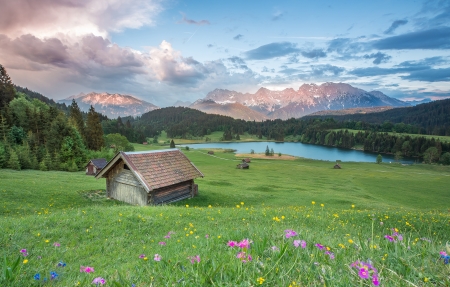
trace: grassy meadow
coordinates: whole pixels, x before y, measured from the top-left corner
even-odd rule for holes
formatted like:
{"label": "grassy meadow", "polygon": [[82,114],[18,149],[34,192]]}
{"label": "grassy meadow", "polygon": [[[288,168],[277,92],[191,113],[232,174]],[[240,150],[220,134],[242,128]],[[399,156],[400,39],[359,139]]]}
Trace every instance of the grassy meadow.
{"label": "grassy meadow", "polygon": [[[0,170],[0,223],[3,231],[0,235],[1,265],[0,286],[101,286],[104,278],[106,286],[375,286],[450,286],[450,264],[445,264],[440,252],[448,252],[444,244],[450,240],[450,168],[436,165],[413,165],[362,163],[342,163],[342,170],[333,169],[334,163],[302,159],[288,160],[253,159],[249,170],[235,169],[239,160],[234,154],[217,152],[212,156],[201,150],[192,149],[184,153],[206,176],[195,181],[199,184],[199,196],[167,206],[149,207],[133,206],[104,198],[105,181],[89,177],[82,173]],[[135,145],[136,150],[145,150],[150,146]]]}

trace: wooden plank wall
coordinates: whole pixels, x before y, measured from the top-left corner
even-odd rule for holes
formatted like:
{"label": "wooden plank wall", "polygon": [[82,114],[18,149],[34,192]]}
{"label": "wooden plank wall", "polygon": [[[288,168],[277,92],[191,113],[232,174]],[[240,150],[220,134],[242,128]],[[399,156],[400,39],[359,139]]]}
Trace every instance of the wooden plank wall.
{"label": "wooden plank wall", "polygon": [[108,197],[109,197],[135,205],[147,205],[147,193],[134,176],[130,170],[124,169],[124,164],[121,160],[116,166],[112,168],[108,174],[107,179],[107,193]]}
{"label": "wooden plank wall", "polygon": [[154,190],[152,195],[153,199],[153,204],[157,205],[158,204],[174,202],[180,200],[192,197],[191,188],[192,180],[180,183],[170,186],[158,189],[159,190]]}

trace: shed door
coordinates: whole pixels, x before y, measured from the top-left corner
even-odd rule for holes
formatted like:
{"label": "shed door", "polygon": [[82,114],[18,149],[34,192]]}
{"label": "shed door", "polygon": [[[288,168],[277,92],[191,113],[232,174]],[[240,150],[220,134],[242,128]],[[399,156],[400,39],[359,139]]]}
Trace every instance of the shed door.
{"label": "shed door", "polygon": [[170,186],[159,189],[154,191],[153,196],[153,202],[155,205],[158,204],[169,203],[181,200],[192,197],[191,190],[191,181],[186,181],[188,182],[184,182]]}
{"label": "shed door", "polygon": [[111,190],[111,196],[115,199],[129,203],[135,205],[147,205],[147,193],[138,181],[134,177],[134,175],[130,172],[132,171],[124,170],[113,179]]}

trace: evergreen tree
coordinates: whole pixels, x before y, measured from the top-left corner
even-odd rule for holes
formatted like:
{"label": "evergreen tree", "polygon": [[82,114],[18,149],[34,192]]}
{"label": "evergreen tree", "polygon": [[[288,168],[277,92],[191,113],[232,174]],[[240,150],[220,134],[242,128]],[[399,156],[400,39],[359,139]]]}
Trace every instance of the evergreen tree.
{"label": "evergreen tree", "polygon": [[91,105],[87,116],[86,127],[87,131],[86,134],[87,138],[86,143],[87,141],[87,147],[92,150],[97,150],[95,151],[101,150],[105,143],[104,142],[102,126],[100,121],[100,117],[99,115]]}
{"label": "evergreen tree", "polygon": [[266,146],[265,155],[268,156],[270,155],[270,151],[268,147],[269,146]]}
{"label": "evergreen tree", "polygon": [[5,68],[0,64],[0,110],[9,104],[9,102],[13,100],[15,96],[15,90],[12,82]]}
{"label": "evergreen tree", "polygon": [[82,113],[76,101],[73,98],[72,103],[69,107],[69,115],[76,128],[83,139],[86,142],[85,126],[83,118]]}
{"label": "evergreen tree", "polygon": [[270,153],[271,157],[272,156],[274,155],[274,151],[273,148],[271,148]]}
{"label": "evergreen tree", "polygon": [[173,140],[173,138],[170,143],[170,148],[175,148],[175,144]]}
{"label": "evergreen tree", "polygon": [[7,151],[5,145],[0,140],[0,168],[6,167],[5,166],[7,162]]}
{"label": "evergreen tree", "polygon": [[235,139],[238,140],[240,140],[240,138],[239,134],[236,134],[236,135]]}
{"label": "evergreen tree", "polygon": [[20,170],[21,168],[20,164],[19,159],[14,149],[10,149],[10,156],[7,165],[8,168],[16,170]]}
{"label": "evergreen tree", "polygon": [[7,139],[8,131],[8,126],[6,120],[6,118],[1,115],[0,116],[0,141],[2,141],[6,143]]}
{"label": "evergreen tree", "polygon": [[39,165],[39,170],[44,171],[48,171],[48,169],[47,165],[46,165],[44,160],[43,159]]}
{"label": "evergreen tree", "polygon": [[381,154],[378,154],[377,158],[376,159],[376,163],[379,164],[382,162],[382,158]]}

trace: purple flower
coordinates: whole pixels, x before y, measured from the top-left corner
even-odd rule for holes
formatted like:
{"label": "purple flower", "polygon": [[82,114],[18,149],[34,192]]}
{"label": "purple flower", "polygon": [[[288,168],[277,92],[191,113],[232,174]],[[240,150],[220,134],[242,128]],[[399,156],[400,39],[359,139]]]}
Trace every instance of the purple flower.
{"label": "purple flower", "polygon": [[101,277],[96,277],[98,278],[94,278],[94,281],[93,279],[92,284],[100,285],[104,285],[106,282],[106,280],[105,279]]}
{"label": "purple flower", "polygon": [[207,234],[206,233],[205,238],[209,238],[209,235]]}
{"label": "purple flower", "polygon": [[51,277],[50,275],[50,280],[53,280],[57,278],[58,276],[58,274],[56,272],[52,271],[50,273]]}
{"label": "purple flower", "polygon": [[325,247],[322,245],[318,243],[314,245],[321,250],[323,250]]}
{"label": "purple flower", "polygon": [[154,261],[161,261],[162,257],[158,254],[155,254],[154,259]]}
{"label": "purple flower", "polygon": [[140,257],[138,258],[142,259],[146,257],[145,254],[142,254],[138,256]]}
{"label": "purple flower", "polygon": [[252,257],[251,255],[247,255],[246,252],[239,252],[236,256],[236,258],[240,259],[243,262],[241,263],[246,263],[248,261],[252,261]]}
{"label": "purple flower", "polygon": [[364,267],[362,268],[360,268],[358,275],[363,279],[367,279],[369,277],[369,273],[367,269]]}
{"label": "purple flower", "polygon": [[244,239],[237,244],[239,248],[245,249],[243,248],[248,249],[250,247],[250,243],[251,243],[248,239]]}
{"label": "purple flower", "polygon": [[288,230],[283,231],[285,232],[285,237],[288,238],[299,235],[293,230],[288,229]]}
{"label": "purple flower", "polygon": [[28,255],[27,250],[28,249],[22,249],[21,248],[20,253],[23,253],[21,254],[25,257]]}
{"label": "purple flower", "polygon": [[228,241],[227,245],[230,247],[234,247],[237,246],[237,242],[235,241]]}
{"label": "purple flower", "polygon": [[52,246],[59,247],[60,247],[60,243],[56,242],[52,244],[54,245]]}
{"label": "purple flower", "polygon": [[391,242],[395,241],[393,237],[389,235],[387,235],[383,236]]}
{"label": "purple flower", "polygon": [[369,262],[369,263],[357,261],[356,261],[349,266],[358,270],[358,274],[360,278],[364,279],[368,279],[371,277],[373,285],[377,286],[379,285],[378,272],[376,268]]}
{"label": "purple flower", "polygon": [[59,267],[65,267],[66,265],[67,264],[62,261],[61,261],[56,265]]}
{"label": "purple flower", "polygon": [[83,266],[80,266],[80,272],[90,273],[94,272],[94,268],[93,267],[85,266],[87,267]]}
{"label": "purple flower", "polygon": [[374,286],[379,286],[379,284],[378,277],[374,275],[372,278],[372,282]]}
{"label": "purple flower", "polygon": [[189,257],[187,258],[190,260],[191,264],[199,263],[200,261],[200,257],[201,256],[198,255]]}
{"label": "purple flower", "polygon": [[335,257],[333,252],[327,251],[324,253],[327,255],[329,255],[330,259],[334,259]]}
{"label": "purple flower", "polygon": [[162,242],[164,241],[160,242],[159,241],[159,245],[165,246],[166,244],[166,242]]}

